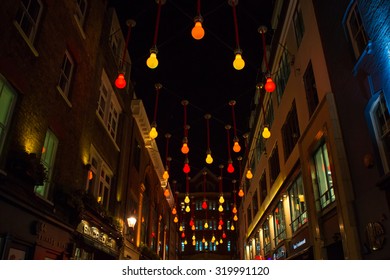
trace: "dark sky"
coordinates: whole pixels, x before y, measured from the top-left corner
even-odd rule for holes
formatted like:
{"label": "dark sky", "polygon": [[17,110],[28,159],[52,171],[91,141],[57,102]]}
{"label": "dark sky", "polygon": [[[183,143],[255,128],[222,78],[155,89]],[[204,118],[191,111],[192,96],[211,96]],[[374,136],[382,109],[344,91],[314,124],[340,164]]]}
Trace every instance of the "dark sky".
{"label": "dark sky", "polygon": [[[153,122],[156,99],[155,83],[161,83],[163,87],[160,91],[156,118],[159,135],[156,139],[163,162],[165,163],[166,142],[165,133],[169,132],[172,136],[169,142],[169,155],[172,156],[170,178],[178,180],[178,187],[185,182],[185,174],[181,171],[185,157],[180,151],[184,134],[184,109],[180,101],[185,99],[189,101],[187,108],[187,123],[190,127],[188,134],[190,152],[188,156],[191,168],[190,177],[195,176],[205,165],[218,176],[220,173],[219,164],[227,165],[229,154],[227,144],[226,124],[231,124],[230,141],[232,145],[234,135],[232,107],[228,105],[230,100],[237,101],[234,107],[235,115],[236,129],[242,148],[241,157],[245,151],[243,134],[248,132],[248,121],[256,85],[262,78],[260,67],[263,55],[261,35],[256,31],[260,25],[264,25],[270,30],[270,17],[274,0],[240,0],[236,6],[239,45],[243,52],[242,56],[246,64],[243,70],[235,70],[232,65],[237,44],[236,39],[233,9],[227,0],[201,0],[201,12],[205,34],[204,38],[198,41],[191,37],[191,30],[194,24],[194,18],[197,14],[197,0],[167,0],[161,9],[157,40],[159,66],[155,69],[149,69],[145,64],[154,41],[158,5],[155,0],[111,0],[111,4],[118,8],[118,15],[122,25],[129,19],[136,20],[136,25],[130,32],[129,51],[132,61],[132,77],[137,97],[143,100],[150,122]],[[231,188],[231,180],[239,178],[239,167],[236,159],[238,155],[231,150],[230,154],[235,166],[235,172],[230,174],[223,170],[224,188]],[[210,124],[210,146],[214,160],[213,165],[206,165],[205,160],[207,145],[207,129],[204,117],[206,113],[211,114]],[[123,28],[125,37],[127,33],[127,28]],[[271,34],[266,34],[269,41]]]}

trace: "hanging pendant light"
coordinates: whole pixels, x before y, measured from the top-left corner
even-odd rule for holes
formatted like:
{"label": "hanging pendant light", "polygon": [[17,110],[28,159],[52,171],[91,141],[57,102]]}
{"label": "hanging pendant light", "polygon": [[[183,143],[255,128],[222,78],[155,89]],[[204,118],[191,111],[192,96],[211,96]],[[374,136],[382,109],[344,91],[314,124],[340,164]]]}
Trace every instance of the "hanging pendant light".
{"label": "hanging pendant light", "polygon": [[236,9],[236,5],[238,4],[238,0],[228,0],[228,4],[232,6],[233,15],[234,21],[235,32],[236,46],[234,53],[235,54],[235,58],[233,62],[233,67],[237,70],[241,70],[244,68],[245,64],[245,62],[242,57],[242,51],[240,47],[239,40],[238,27]]}
{"label": "hanging pendant light", "polygon": [[155,31],[153,41],[153,45],[151,49],[150,50],[150,55],[146,62],[147,66],[151,69],[155,69],[158,65],[157,52],[158,54],[157,43],[158,33],[160,17],[161,13],[161,6],[165,4],[166,0],[156,0],[156,2],[158,5],[158,7],[156,19]]}
{"label": "hanging pendant light", "polygon": [[251,179],[253,178],[253,175],[250,168],[247,169],[246,178],[250,180]]}
{"label": "hanging pendant light", "polygon": [[156,118],[157,116],[158,102],[159,98],[160,90],[162,87],[163,86],[159,83],[156,83],[155,85],[156,95],[155,104],[153,121],[151,125],[151,129],[149,135],[152,138],[150,139],[154,139],[157,138],[158,134],[156,127],[157,128]]}
{"label": "hanging pendant light", "polygon": [[203,196],[204,194],[202,205],[202,209],[206,210],[208,207],[206,196],[206,179],[207,173],[205,170],[203,173]]}
{"label": "hanging pendant light", "polygon": [[181,152],[186,155],[187,154],[189,153],[188,140],[188,131],[190,127],[191,126],[187,125],[187,105],[189,104],[188,100],[182,100],[181,104],[183,105],[184,117],[184,131],[183,144],[181,148]]}
{"label": "hanging pendant light", "polygon": [[236,103],[236,101],[235,100],[231,100],[229,103],[232,109],[232,113],[233,127],[234,131],[233,146],[233,151],[237,153],[241,151],[241,147],[239,143],[239,139],[238,139],[236,126],[235,113],[234,107]]}
{"label": "hanging pendant light", "polygon": [[188,156],[185,158],[185,160],[183,168],[183,172],[186,174],[188,174],[190,172],[190,168]]}
{"label": "hanging pendant light", "polygon": [[269,66],[267,60],[267,55],[266,50],[267,52],[266,43],[265,34],[267,31],[267,27],[265,26],[260,26],[258,29],[258,31],[261,35],[262,36],[263,48],[263,58],[266,69],[267,70],[266,81],[264,88],[265,88],[266,92],[272,93],[276,88],[276,86],[274,82],[271,77]]}
{"label": "hanging pendant light", "polygon": [[194,39],[199,40],[203,38],[205,34],[205,32],[202,26],[203,20],[203,18],[200,13],[200,0],[198,0],[197,3],[197,15],[194,19],[194,26],[192,29],[191,34]]}
{"label": "hanging pendant light", "polygon": [[229,125],[225,125],[225,127],[227,135],[228,152],[228,162],[227,169],[228,173],[232,173],[234,172],[234,168],[233,163],[231,159],[230,146],[230,132],[231,126]]}
{"label": "hanging pendant light", "polygon": [[209,114],[205,114],[204,118],[206,119],[207,135],[207,145],[206,158],[205,160],[207,164],[211,164],[213,161],[213,159],[211,155],[210,142],[210,136],[209,121],[211,117],[211,115]]}

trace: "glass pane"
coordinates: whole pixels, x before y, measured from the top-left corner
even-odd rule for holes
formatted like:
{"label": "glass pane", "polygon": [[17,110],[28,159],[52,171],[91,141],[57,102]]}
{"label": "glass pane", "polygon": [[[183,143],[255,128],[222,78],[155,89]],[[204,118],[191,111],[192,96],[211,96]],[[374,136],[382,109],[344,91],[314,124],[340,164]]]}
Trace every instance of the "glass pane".
{"label": "glass pane", "polygon": [[1,123],[4,127],[5,126],[8,120],[8,115],[12,105],[14,98],[15,97],[13,93],[5,84],[0,81],[0,125]]}

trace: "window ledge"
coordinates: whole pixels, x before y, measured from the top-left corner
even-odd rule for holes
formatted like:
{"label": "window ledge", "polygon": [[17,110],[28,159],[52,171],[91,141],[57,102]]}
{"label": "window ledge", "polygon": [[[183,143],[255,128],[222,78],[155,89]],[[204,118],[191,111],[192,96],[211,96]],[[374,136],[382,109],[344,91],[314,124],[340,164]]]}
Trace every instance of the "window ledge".
{"label": "window ledge", "polygon": [[30,40],[26,35],[22,29],[21,28],[19,24],[14,19],[13,23],[16,28],[24,40],[27,44],[30,49],[34,55],[35,57],[39,57],[39,53],[38,52]]}
{"label": "window ledge", "polygon": [[356,76],[360,68],[362,68],[363,61],[364,61],[366,56],[372,54],[372,42],[373,41],[369,40],[366,47],[358,59],[352,71],[353,75]]}

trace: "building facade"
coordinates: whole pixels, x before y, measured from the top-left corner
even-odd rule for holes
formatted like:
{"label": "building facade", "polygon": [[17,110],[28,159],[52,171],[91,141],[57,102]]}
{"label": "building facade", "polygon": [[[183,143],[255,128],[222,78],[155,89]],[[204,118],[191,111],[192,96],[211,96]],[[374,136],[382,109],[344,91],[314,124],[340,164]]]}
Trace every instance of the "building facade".
{"label": "building facade", "polygon": [[[114,9],[110,8],[107,1],[3,1],[1,16],[2,36],[0,50],[0,211],[7,214],[0,217],[0,254],[2,259],[128,259],[151,258],[174,259],[176,236],[172,226],[173,220],[166,210],[172,206],[172,197],[164,197],[162,188],[170,188],[161,177],[163,169],[159,153],[148,150],[149,144],[141,132],[150,124],[142,113],[144,109],[141,101],[137,99],[130,80],[131,68],[130,58],[126,48],[125,37]],[[115,88],[114,81],[119,72],[124,73],[127,84],[123,89]],[[135,218],[135,225],[128,222],[128,218]]]}
{"label": "building facade", "polygon": [[[251,116],[250,151],[245,163],[253,172],[253,179],[242,178],[241,183],[246,185],[246,195],[240,209],[242,213],[239,238],[241,259],[390,259],[384,235],[389,229],[389,213],[387,155],[387,136],[389,83],[386,75],[389,62],[389,4],[378,1],[335,1],[325,3],[301,0],[297,1],[276,1],[271,27],[266,33],[269,69],[264,65],[264,74],[270,74],[276,84],[275,92],[267,92],[260,82],[257,88],[254,103],[258,105]],[[262,131],[265,126],[270,129],[271,138],[263,139]]]}

